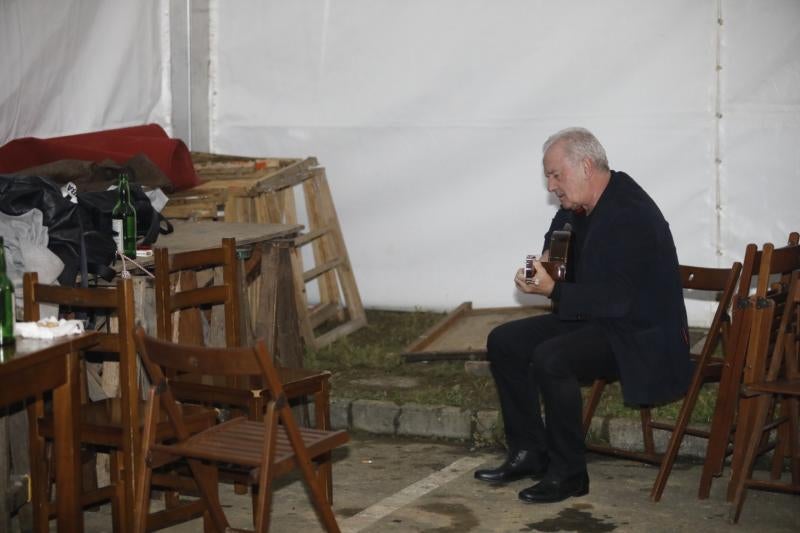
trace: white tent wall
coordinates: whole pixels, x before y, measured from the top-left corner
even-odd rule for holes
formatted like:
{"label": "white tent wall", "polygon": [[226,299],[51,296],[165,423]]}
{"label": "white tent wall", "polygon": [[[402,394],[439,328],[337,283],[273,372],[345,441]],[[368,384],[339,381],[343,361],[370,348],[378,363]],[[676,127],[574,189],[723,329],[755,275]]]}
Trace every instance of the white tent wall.
{"label": "white tent wall", "polygon": [[721,88],[721,155],[720,159],[721,235],[720,251],[723,263],[741,259],[745,245],[750,242],[784,244],[790,231],[800,231],[800,210],[797,205],[800,194],[800,3],[795,0],[771,0],[764,2],[752,0],[744,2],[725,2],[723,41],[722,45],[723,81]]}
{"label": "white tent wall", "polygon": [[163,51],[168,40],[164,22],[169,18],[163,2],[108,2],[100,0],[0,0],[0,131],[0,144],[19,137],[32,136],[46,137],[156,122],[169,128],[169,62]]}
{"label": "white tent wall", "polygon": [[[246,1],[216,3],[215,95],[212,121],[212,148],[217,152],[290,156],[317,155],[327,169],[364,302],[372,306],[448,308],[468,299],[478,306],[513,304],[518,298],[511,279],[525,253],[538,252],[555,206],[543,186],[540,146],[549,134],[566,126],[582,125],[592,129],[606,146],[613,168],[628,171],[656,198],[672,225],[682,262],[717,265],[716,171],[714,162],[716,141],[717,9],[715,2],[551,2],[455,0],[424,1],[362,0],[335,2],[305,0],[290,3]],[[708,315],[706,306],[695,315],[702,321]]]}

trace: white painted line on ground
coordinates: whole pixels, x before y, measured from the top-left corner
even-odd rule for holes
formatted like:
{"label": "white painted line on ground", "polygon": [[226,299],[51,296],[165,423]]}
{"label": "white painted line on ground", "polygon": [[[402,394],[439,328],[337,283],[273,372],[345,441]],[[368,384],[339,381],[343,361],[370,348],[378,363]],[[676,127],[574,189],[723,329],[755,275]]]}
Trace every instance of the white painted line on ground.
{"label": "white painted line on ground", "polygon": [[448,466],[411,485],[352,516],[339,522],[342,533],[356,533],[365,529],[386,516],[441,486],[455,479],[465,473],[481,465],[493,456],[483,455],[472,457],[466,457],[459,459]]}

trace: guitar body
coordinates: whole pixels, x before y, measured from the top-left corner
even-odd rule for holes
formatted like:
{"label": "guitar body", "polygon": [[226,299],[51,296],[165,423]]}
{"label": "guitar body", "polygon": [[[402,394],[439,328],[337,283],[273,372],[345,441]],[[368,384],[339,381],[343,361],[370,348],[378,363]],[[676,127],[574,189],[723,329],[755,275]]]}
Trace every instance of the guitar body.
{"label": "guitar body", "polygon": [[[543,267],[551,278],[556,281],[563,281],[568,279],[570,273],[568,269],[568,260],[571,238],[571,231],[567,229],[562,230],[556,230],[552,232],[549,249],[549,260],[541,263]],[[537,256],[529,255],[525,259],[524,274],[527,282],[531,282],[535,273],[533,263]]]}

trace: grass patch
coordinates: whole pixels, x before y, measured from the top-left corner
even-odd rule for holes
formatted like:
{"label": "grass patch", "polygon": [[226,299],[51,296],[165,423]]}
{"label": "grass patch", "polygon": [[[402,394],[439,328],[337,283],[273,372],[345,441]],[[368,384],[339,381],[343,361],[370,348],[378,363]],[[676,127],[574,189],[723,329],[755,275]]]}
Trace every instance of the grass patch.
{"label": "grass patch", "polygon": [[[399,404],[414,403],[455,406],[467,409],[500,409],[493,379],[465,373],[463,362],[405,363],[399,354],[407,346],[441,318],[444,314],[419,311],[407,312],[375,310],[367,310],[368,326],[319,350],[307,350],[305,363],[308,368],[325,369],[333,372],[332,389],[335,396],[353,399],[389,400]],[[599,416],[624,417],[638,419],[639,411],[624,405],[619,384],[615,383],[607,387],[595,414]],[[716,396],[716,385],[707,385],[701,393],[692,417],[692,423],[706,423],[710,421]],[[679,402],[654,409],[654,418],[674,419],[680,407]],[[415,383],[412,387],[375,384],[381,380],[391,384],[393,379],[410,378]],[[694,332],[696,338],[703,332]]]}

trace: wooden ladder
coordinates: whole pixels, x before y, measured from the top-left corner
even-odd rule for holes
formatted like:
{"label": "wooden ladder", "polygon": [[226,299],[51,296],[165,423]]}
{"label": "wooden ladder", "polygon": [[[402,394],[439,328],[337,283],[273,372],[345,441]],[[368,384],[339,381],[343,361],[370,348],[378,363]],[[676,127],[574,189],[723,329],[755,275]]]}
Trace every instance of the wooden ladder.
{"label": "wooden ladder", "polygon": [[[291,240],[291,261],[295,285],[296,301],[301,334],[308,347],[320,348],[366,325],[366,317],[345,244],[324,168],[319,166],[316,158],[310,157],[291,164],[269,179],[259,180],[248,196],[229,196],[225,204],[225,222],[263,222],[289,224],[303,224],[306,230]],[[319,293],[319,303],[310,305],[307,287],[316,282]],[[297,195],[303,195],[307,220],[298,220]],[[303,255],[303,248],[311,244],[312,253]],[[313,264],[305,265],[310,256]]]}

